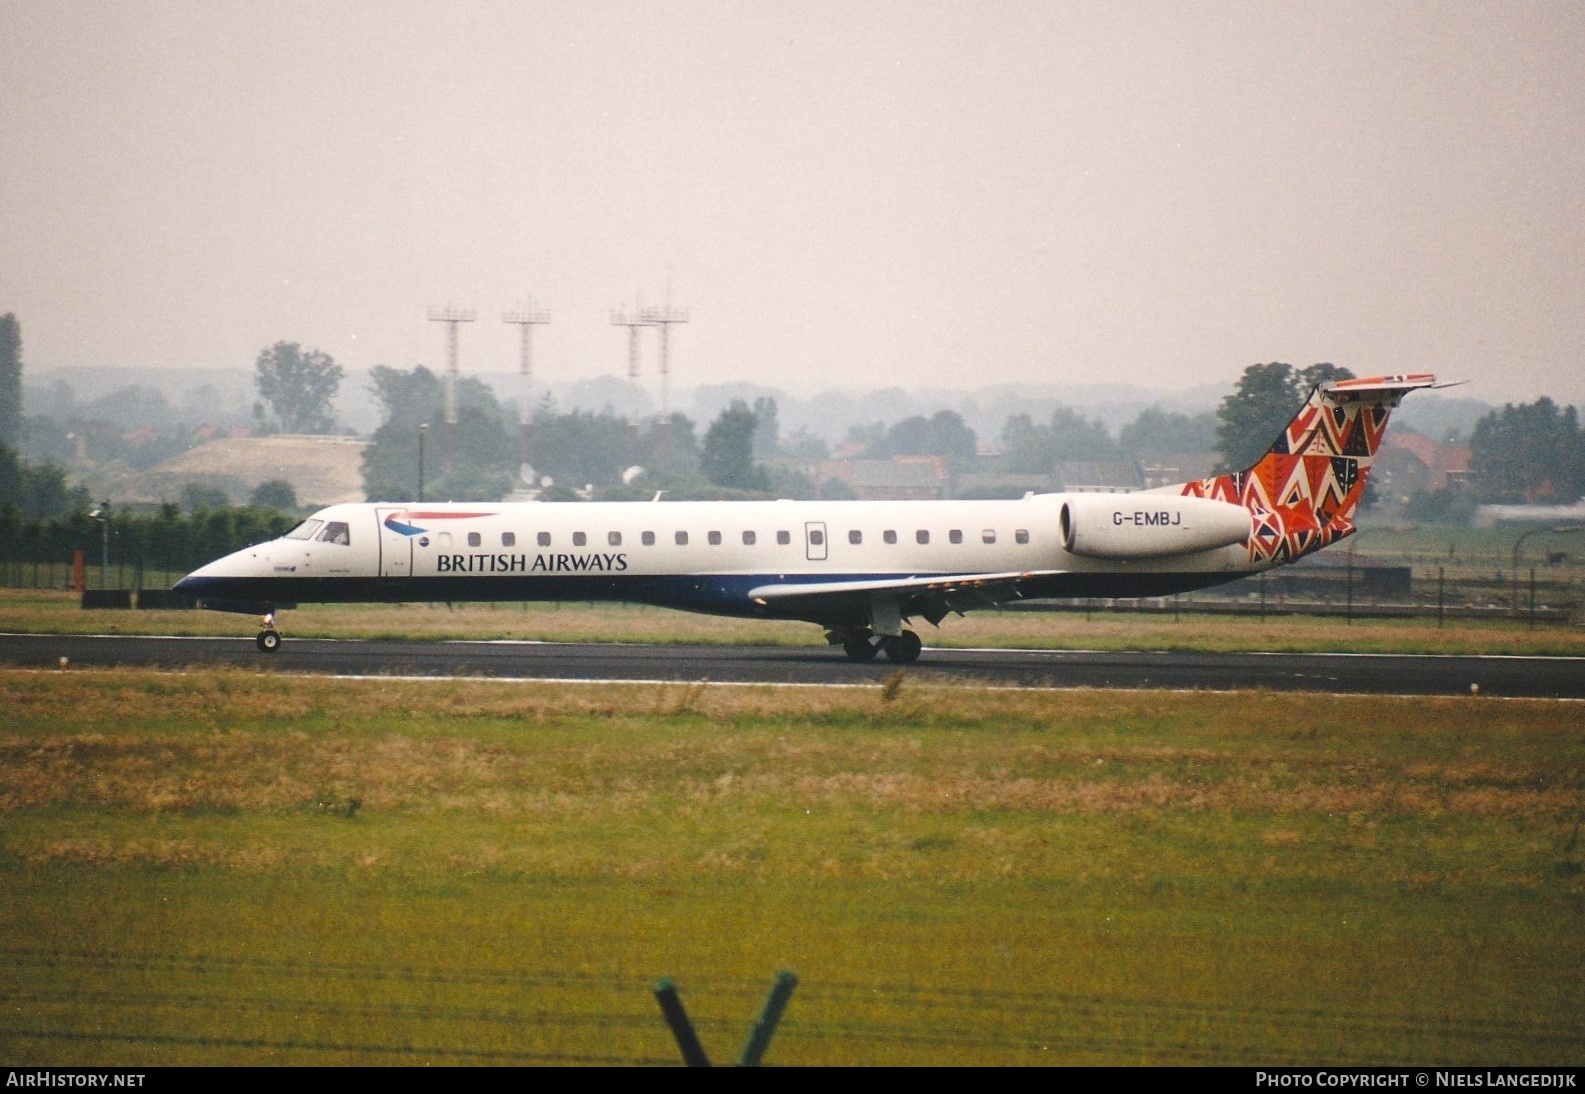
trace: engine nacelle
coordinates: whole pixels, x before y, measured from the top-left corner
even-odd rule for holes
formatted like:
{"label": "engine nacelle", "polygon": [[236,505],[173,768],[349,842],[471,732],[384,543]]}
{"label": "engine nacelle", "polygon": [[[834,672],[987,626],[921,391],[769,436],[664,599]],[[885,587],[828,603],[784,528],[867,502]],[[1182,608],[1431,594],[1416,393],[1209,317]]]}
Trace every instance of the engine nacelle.
{"label": "engine nacelle", "polygon": [[1216,549],[1245,541],[1252,532],[1252,515],[1241,506],[1208,498],[1147,493],[1074,495],[1063,501],[1059,518],[1064,547],[1073,555],[1112,560],[1146,559]]}

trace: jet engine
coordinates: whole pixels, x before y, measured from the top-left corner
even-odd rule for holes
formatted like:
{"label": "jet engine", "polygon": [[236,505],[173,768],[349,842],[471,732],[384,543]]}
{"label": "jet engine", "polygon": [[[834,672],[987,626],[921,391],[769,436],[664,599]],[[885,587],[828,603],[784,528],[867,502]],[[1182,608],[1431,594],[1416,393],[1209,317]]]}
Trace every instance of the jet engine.
{"label": "jet engine", "polygon": [[1069,553],[1085,557],[1112,560],[1146,559],[1211,550],[1243,542],[1252,532],[1251,514],[1241,506],[1207,498],[1146,493],[1073,495],[1064,500],[1058,517],[1064,546]]}

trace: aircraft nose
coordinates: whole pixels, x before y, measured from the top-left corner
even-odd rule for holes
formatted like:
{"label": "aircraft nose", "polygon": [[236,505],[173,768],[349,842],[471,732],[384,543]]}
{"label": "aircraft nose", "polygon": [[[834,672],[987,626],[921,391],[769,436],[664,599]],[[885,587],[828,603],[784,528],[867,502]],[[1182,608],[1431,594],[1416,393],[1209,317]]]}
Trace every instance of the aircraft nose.
{"label": "aircraft nose", "polygon": [[225,584],[226,579],[241,576],[244,571],[238,571],[238,556],[244,552],[237,552],[210,562],[189,573],[173,586],[173,591],[197,597],[216,593],[217,589]]}

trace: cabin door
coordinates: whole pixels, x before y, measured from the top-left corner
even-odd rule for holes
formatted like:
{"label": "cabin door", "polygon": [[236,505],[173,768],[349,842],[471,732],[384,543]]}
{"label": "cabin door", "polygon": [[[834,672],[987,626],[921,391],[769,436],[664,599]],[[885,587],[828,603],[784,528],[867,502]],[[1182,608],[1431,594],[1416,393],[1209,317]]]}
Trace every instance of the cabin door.
{"label": "cabin door", "polygon": [[408,510],[396,508],[377,508],[375,512],[379,527],[379,542],[380,548],[379,573],[382,578],[407,578],[412,574],[413,541],[420,531],[410,523]]}
{"label": "cabin door", "polygon": [[827,541],[826,526],[824,522],[806,522],[805,526],[806,540],[806,557],[812,561],[823,561],[827,559]]}

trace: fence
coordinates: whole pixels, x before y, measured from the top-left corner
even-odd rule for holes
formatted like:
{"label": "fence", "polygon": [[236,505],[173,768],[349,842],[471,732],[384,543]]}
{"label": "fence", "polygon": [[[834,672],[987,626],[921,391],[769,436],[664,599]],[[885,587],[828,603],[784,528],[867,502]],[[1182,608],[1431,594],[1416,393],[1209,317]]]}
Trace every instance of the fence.
{"label": "fence", "polygon": [[[1309,581],[1289,571],[1275,571],[1180,596],[1118,600],[1086,599],[1008,605],[1013,610],[1157,615],[1188,613],[1243,616],[1294,615],[1351,618],[1435,619],[1440,622],[1487,619],[1522,619],[1534,624],[1585,623],[1585,601],[1580,582],[1570,574],[1530,569],[1514,575],[1494,569],[1477,573],[1463,570],[1450,574],[1440,565],[1386,583],[1363,567],[1337,567]],[[0,555],[0,588],[89,592],[123,590],[130,594],[127,604],[96,599],[92,607],[180,608],[192,606],[187,598],[165,595],[183,575],[224,551],[207,554],[171,549],[159,557],[140,547],[99,553],[81,547],[23,557]]]}
{"label": "fence", "polygon": [[[537,1064],[667,1065],[683,1062],[645,980],[544,968],[378,964],[166,953],[47,950],[18,946],[0,951],[10,974],[0,986],[0,1051],[12,1059],[147,1059],[151,1053],[188,1064]],[[781,1022],[766,1062],[807,1064],[1122,1063],[1245,1065],[1254,1058],[1282,1064],[1295,1043],[1324,1047],[1324,1059],[1343,1067],[1486,1057],[1508,1061],[1576,1059],[1582,1034],[1570,1018],[1450,1016],[1439,1006],[1417,1015],[1277,1000],[1259,1005],[1051,991],[990,990],[913,982],[800,982],[797,1001]],[[690,1001],[711,1013],[693,1018],[706,1045],[719,1051],[736,1045],[764,990],[764,981],[718,977],[686,984]]]}
{"label": "fence", "polygon": [[17,589],[166,591],[181,577],[207,562],[248,545],[281,536],[294,522],[295,517],[272,510],[245,507],[195,511],[192,515],[141,516],[123,512],[102,523],[85,516],[46,522],[32,519],[0,530],[0,587]]}

